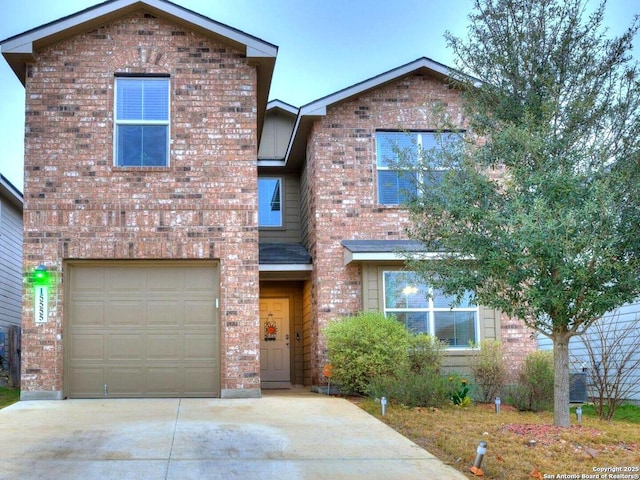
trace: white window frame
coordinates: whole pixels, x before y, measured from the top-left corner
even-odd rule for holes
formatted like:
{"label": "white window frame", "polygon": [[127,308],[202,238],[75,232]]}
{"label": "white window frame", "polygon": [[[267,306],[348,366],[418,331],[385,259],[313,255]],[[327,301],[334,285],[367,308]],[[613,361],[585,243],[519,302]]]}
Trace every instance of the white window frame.
{"label": "white window frame", "polygon": [[[114,121],[113,144],[113,162],[114,166],[124,168],[164,168],[170,166],[170,143],[171,133],[170,129],[171,111],[171,84],[170,77],[166,75],[116,75],[114,85]],[[117,108],[118,101],[118,86],[119,80],[126,80],[128,79],[151,81],[162,81],[167,82],[168,86],[167,91],[167,120],[119,120]],[[121,165],[118,161],[118,127],[122,125],[159,126],[166,126],[166,132],[165,161],[163,165],[152,165],[148,166],[142,165]]]}
{"label": "white window frame", "polygon": [[[391,314],[402,313],[424,312],[428,314],[428,332],[420,332],[435,336],[435,312],[473,312],[475,315],[473,344],[479,343],[480,337],[480,310],[478,305],[471,307],[434,307],[434,300],[432,294],[434,289],[423,282],[422,284],[428,288],[429,294],[427,307],[417,308],[387,308],[386,302],[387,296],[386,294],[387,286],[385,279],[387,273],[412,273],[411,271],[391,268],[381,269],[382,297],[383,311],[386,317]],[[447,349],[458,351],[472,348],[468,345],[448,345]],[[414,292],[407,292],[407,295],[411,294],[418,293],[418,289]]]}
{"label": "white window frame", "polygon": [[285,208],[284,207],[284,184],[283,177],[267,175],[259,175],[258,179],[258,183],[262,180],[276,180],[279,185],[280,207],[280,221],[279,225],[264,225],[260,223],[260,200],[258,194],[258,227],[261,229],[282,229],[285,223],[284,218],[285,218],[284,213]]}
{"label": "white window frame", "polygon": [[[415,138],[415,152],[417,156],[423,147],[424,141],[424,137],[428,136],[430,137],[438,135],[450,134],[455,132],[447,132],[431,131],[427,130],[423,131],[413,130],[409,131],[389,130],[378,130],[375,137],[376,143],[376,190],[378,202],[379,205],[388,206],[398,206],[402,202],[394,203],[383,203],[381,200],[382,195],[381,194],[380,177],[379,172],[384,171],[395,171],[399,177],[403,172],[385,165],[379,165],[384,158],[380,158],[379,153],[379,135],[388,134],[410,137],[413,144]],[[422,183],[424,178],[418,173],[417,183]],[[398,199],[399,201],[402,193],[398,190]],[[444,168],[439,171],[447,171]]]}

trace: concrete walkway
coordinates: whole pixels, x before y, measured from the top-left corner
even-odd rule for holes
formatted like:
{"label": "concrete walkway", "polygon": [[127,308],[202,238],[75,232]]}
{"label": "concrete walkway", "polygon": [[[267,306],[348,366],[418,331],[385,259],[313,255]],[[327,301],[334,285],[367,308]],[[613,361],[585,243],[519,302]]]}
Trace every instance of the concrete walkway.
{"label": "concrete walkway", "polygon": [[127,480],[254,479],[463,479],[467,478],[346,400],[307,392],[299,394],[268,393],[260,399],[179,399],[24,401],[0,410],[0,479],[107,479]]}

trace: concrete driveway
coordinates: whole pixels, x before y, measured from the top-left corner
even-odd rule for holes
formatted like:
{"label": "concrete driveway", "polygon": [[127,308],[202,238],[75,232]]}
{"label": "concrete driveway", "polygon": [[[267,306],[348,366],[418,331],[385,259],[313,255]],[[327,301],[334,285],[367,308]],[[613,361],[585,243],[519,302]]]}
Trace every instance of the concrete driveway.
{"label": "concrete driveway", "polygon": [[306,392],[301,394],[269,393],[259,399],[126,399],[43,401],[24,401],[0,410],[0,479],[114,479],[175,480],[206,479],[404,479],[464,479],[468,477],[445,465],[433,456],[346,400]]}

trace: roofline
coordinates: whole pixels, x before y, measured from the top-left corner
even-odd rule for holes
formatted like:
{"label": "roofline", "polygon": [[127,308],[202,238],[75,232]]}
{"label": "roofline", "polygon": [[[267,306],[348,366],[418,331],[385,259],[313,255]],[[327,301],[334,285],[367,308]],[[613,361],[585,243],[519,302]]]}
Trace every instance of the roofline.
{"label": "roofline", "polygon": [[24,202],[23,195],[7,178],[0,174],[0,193],[2,197],[6,197],[10,202],[22,211]]}
{"label": "roofline", "polygon": [[285,156],[285,163],[288,163],[292,156],[304,155],[306,139],[312,124],[316,119],[326,115],[328,107],[337,103],[377,88],[406,76],[422,70],[443,79],[449,79],[455,74],[460,76],[460,73],[446,66],[427,57],[421,57],[413,61],[380,74],[321,98],[300,107],[299,112]]}
{"label": "roofline", "polygon": [[300,110],[300,109],[292,105],[278,99],[273,99],[268,102],[267,106],[267,110],[276,110],[274,109],[285,111],[283,112],[289,113],[293,115],[298,115]]}
{"label": "roofline", "polygon": [[35,51],[74,35],[89,31],[123,16],[142,10],[167,19],[188,29],[226,44],[244,53],[249,64],[257,67],[258,137],[260,139],[278,47],[256,37],[202,15],[166,0],[108,0],[97,5],[0,41],[0,51],[22,84],[26,83],[26,65],[35,60]]}

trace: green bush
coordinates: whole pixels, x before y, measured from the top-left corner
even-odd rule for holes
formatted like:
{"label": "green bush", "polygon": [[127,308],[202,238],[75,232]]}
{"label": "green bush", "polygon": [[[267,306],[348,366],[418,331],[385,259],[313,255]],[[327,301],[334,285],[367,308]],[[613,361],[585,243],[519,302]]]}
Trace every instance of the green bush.
{"label": "green bush", "polygon": [[367,392],[371,397],[378,398],[386,396],[389,401],[411,407],[440,407],[450,402],[451,392],[451,387],[447,379],[432,369],[424,369],[421,373],[406,369],[394,375],[388,375],[372,379]]}
{"label": "green bush", "polygon": [[518,375],[518,384],[514,386],[510,389],[509,402],[519,410],[524,411],[540,411],[550,408],[553,403],[554,377],[553,362],[553,353],[549,351],[537,351],[528,355]]}
{"label": "green bush", "polygon": [[333,380],[340,385],[343,390],[353,393],[366,393],[367,387],[374,378],[396,375],[407,368],[407,352],[409,345],[409,335],[404,325],[399,322],[393,317],[385,317],[381,312],[362,312],[355,316],[346,317],[328,324],[323,331],[326,339],[328,351],[328,358],[333,367]]}
{"label": "green bush", "polygon": [[493,402],[496,396],[500,396],[506,382],[507,372],[503,362],[503,352],[501,342],[494,340],[483,340],[479,346],[480,348],[478,353],[470,358],[470,366],[477,392],[477,398],[483,402]]}
{"label": "green bush", "polygon": [[412,372],[416,373],[420,373],[427,369],[439,374],[443,360],[447,344],[438,339],[437,337],[426,334],[419,334],[417,335],[410,335],[409,340],[408,357],[409,367]]}

